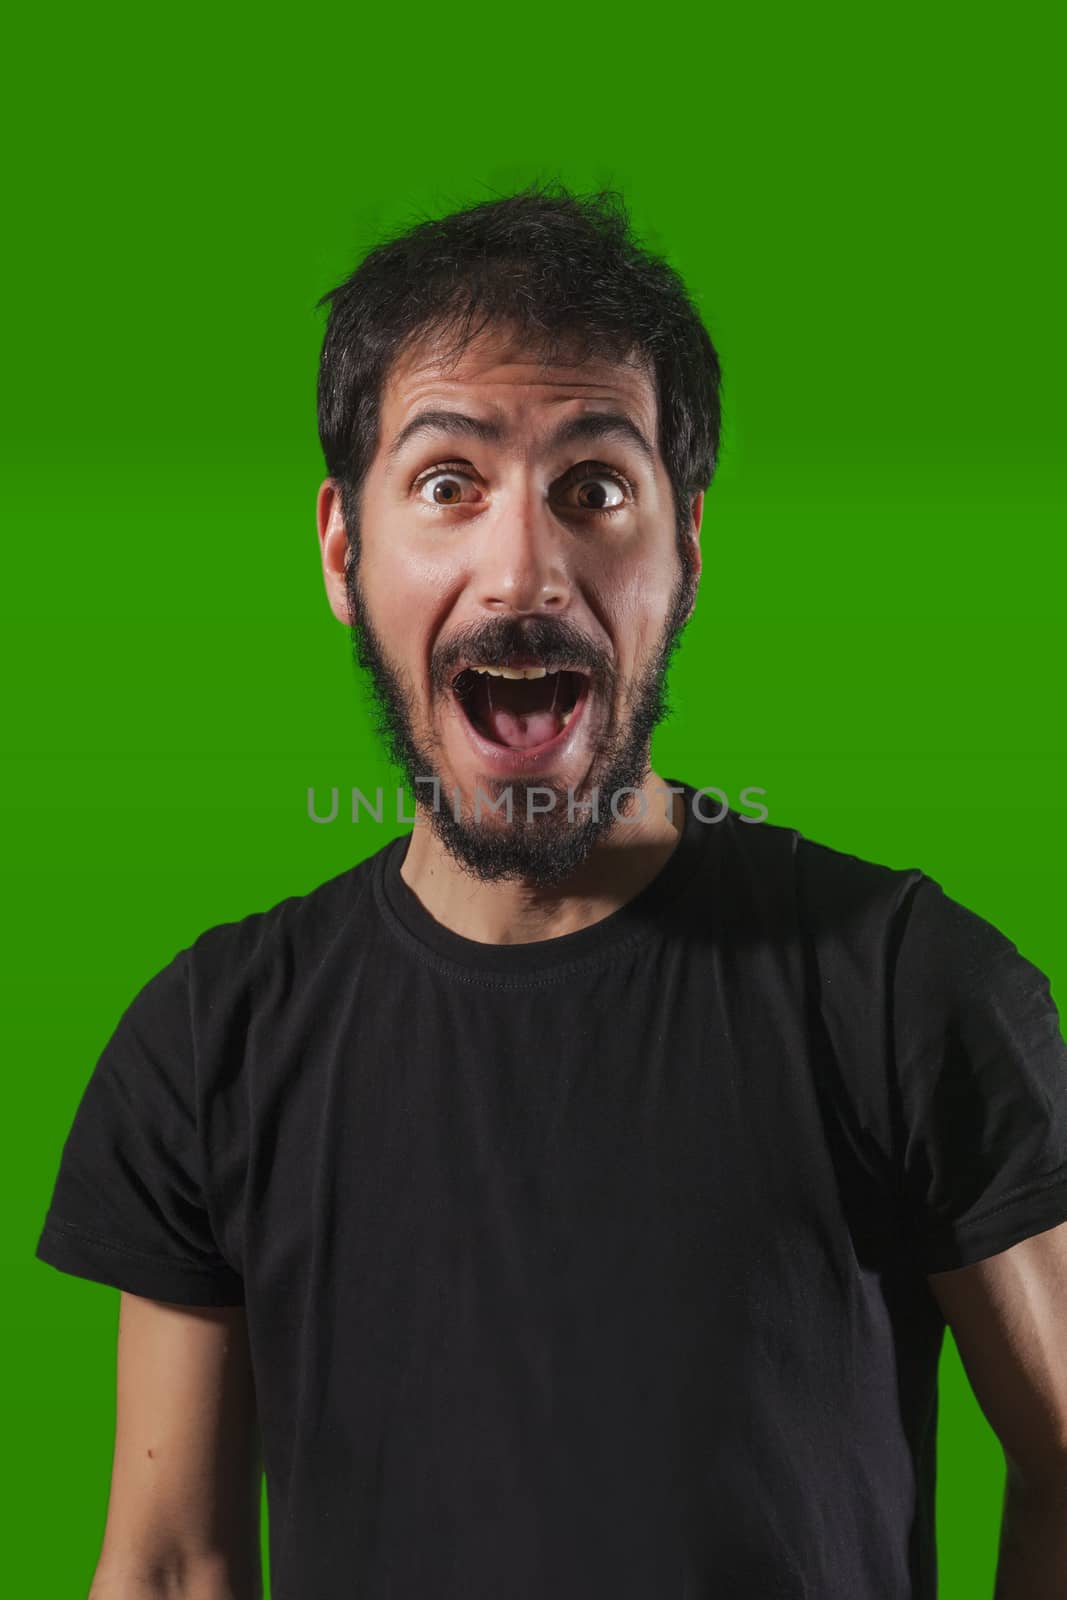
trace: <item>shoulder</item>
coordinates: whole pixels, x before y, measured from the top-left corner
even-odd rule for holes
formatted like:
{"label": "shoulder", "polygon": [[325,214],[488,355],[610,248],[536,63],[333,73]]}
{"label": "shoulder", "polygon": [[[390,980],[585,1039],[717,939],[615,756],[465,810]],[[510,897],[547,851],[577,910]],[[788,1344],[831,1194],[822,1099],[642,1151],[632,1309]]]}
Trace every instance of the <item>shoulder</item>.
{"label": "shoulder", "polygon": [[813,839],[798,828],[769,822],[748,822],[732,813],[728,823],[730,848],[725,854],[732,879],[730,889],[738,900],[767,908],[774,902],[788,922],[816,943],[843,938],[851,942],[889,939],[905,925],[915,896],[940,889],[918,866],[896,867]]}
{"label": "shoulder", "polygon": [[373,874],[379,851],[307,892],[288,896],[266,909],[206,928],[181,955],[185,959],[194,1013],[243,991],[258,992],[284,981],[292,983],[320,970],[336,947],[367,933],[374,917]]}
{"label": "shoulder", "polygon": [[896,867],[816,841],[795,828],[762,824],[732,829],[743,876],[754,885],[774,885],[773,893],[789,898],[799,938],[813,956],[825,982],[846,977],[881,981],[901,1000],[937,1004],[978,998],[997,990],[1046,992],[1048,980],[1023,954],[1005,931],[953,896],[931,874],[916,866]]}

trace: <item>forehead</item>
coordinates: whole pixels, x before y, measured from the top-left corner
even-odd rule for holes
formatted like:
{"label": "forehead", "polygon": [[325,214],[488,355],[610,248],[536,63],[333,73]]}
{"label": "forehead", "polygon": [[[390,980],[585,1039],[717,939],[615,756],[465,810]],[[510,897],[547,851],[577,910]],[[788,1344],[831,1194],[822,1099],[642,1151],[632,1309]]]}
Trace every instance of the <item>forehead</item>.
{"label": "forehead", "polygon": [[394,362],[383,385],[381,408],[382,440],[385,445],[415,412],[434,400],[457,401],[463,396],[532,421],[536,416],[597,407],[606,403],[629,414],[653,442],[656,438],[657,402],[655,386],[646,364],[633,357],[593,356],[581,359],[565,354],[548,361],[532,344],[516,334],[492,329],[483,331],[456,357],[439,338],[423,337],[404,350]]}

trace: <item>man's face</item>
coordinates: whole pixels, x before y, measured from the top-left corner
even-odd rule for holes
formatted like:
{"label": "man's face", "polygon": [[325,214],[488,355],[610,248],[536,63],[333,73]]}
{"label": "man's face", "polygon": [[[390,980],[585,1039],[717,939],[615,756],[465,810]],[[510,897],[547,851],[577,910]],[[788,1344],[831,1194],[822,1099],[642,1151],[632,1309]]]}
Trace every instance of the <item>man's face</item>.
{"label": "man's face", "polygon": [[[463,869],[484,883],[520,877],[539,887],[563,881],[585,860],[599,837],[617,825],[610,797],[646,781],[651,731],[666,713],[665,670],[696,596],[702,495],[695,502],[688,563],[680,562],[671,484],[658,451],[655,385],[642,367],[603,359],[546,367],[501,330],[488,330],[447,367],[429,341],[417,345],[394,365],[383,388],[378,449],[365,478],[360,501],[361,560],[344,570],[345,539],[338,496],[328,482],[320,491],[319,522],[328,589],[335,614],[352,624],[356,657],[370,675],[381,732],[437,836]],[[523,680],[474,671],[468,664],[538,664],[567,669]],[[580,805],[599,790],[599,816]],[[633,800],[620,793],[615,809],[624,816]],[[511,818],[499,803],[510,790]]]}

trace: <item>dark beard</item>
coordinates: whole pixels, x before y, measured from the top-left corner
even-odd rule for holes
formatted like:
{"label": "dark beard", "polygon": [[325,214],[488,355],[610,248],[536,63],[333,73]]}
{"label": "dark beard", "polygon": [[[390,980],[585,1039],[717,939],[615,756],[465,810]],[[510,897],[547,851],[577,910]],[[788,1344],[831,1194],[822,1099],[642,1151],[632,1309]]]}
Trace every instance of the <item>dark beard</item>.
{"label": "dark beard", "polygon": [[[540,780],[499,780],[482,786],[482,822],[464,814],[459,796],[447,790],[434,761],[440,739],[421,745],[414,735],[410,699],[388,661],[370,620],[354,561],[348,564],[346,583],[354,658],[370,677],[376,730],[440,841],[464,872],[483,883],[520,879],[533,888],[549,888],[569,878],[586,861],[597,842],[619,823],[611,808],[612,795],[619,795],[615,809],[623,818],[634,812],[636,796],[619,791],[641,788],[648,776],[651,733],[670,713],[665,676],[684,629],[696,584],[692,563],[683,560],[660,645],[629,689],[620,721],[615,679],[609,665],[592,655],[587,640],[558,618],[493,619],[451,644],[448,662],[435,663],[432,673],[435,698],[450,694],[451,667],[463,651],[493,660],[513,655],[558,653],[591,671],[598,692],[612,709],[587,781],[573,796],[574,820],[568,817],[568,789]],[[501,805],[501,824],[494,823],[489,808],[505,787],[511,790],[511,823]],[[532,807],[549,806],[546,789],[553,798],[549,809],[529,811],[527,793],[535,790]],[[597,814],[581,803],[592,799],[596,788]]]}

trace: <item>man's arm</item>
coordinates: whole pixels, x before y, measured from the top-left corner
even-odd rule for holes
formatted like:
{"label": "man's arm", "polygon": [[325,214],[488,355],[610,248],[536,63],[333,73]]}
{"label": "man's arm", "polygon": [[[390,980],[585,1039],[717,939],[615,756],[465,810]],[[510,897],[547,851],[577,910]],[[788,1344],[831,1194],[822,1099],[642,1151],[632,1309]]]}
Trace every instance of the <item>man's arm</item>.
{"label": "man's arm", "polygon": [[1008,1469],[994,1600],[1062,1600],[1067,1594],[1067,1226],[1065,1222],[969,1267],[926,1275],[951,1330],[967,1375],[983,1413],[1000,1440]]}
{"label": "man's arm", "polygon": [[115,1448],[105,1533],[89,1600],[249,1600],[261,1600],[260,1513],[262,1467],[253,1378],[244,1307],[190,1307],[122,1294],[119,1320]]}

